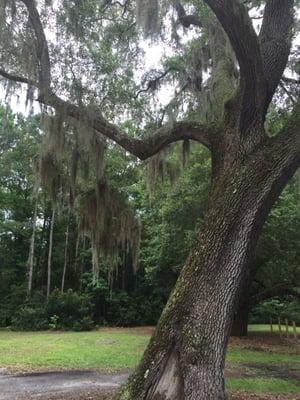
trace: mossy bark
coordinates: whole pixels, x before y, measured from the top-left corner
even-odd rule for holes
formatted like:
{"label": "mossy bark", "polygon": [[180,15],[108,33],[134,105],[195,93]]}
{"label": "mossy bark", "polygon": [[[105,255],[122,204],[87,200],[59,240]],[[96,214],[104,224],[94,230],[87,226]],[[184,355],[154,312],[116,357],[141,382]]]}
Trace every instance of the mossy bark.
{"label": "mossy bark", "polygon": [[225,354],[235,309],[246,274],[247,268],[255,247],[261,228],[270,209],[288,179],[293,172],[293,168],[289,169],[286,161],[270,150],[267,158],[263,149],[247,160],[231,163],[231,167],[218,173],[213,179],[208,211],[202,229],[198,234],[194,248],[191,252],[159,321],[157,328],[136,371],[117,396],[117,400],[225,400],[224,370]]}

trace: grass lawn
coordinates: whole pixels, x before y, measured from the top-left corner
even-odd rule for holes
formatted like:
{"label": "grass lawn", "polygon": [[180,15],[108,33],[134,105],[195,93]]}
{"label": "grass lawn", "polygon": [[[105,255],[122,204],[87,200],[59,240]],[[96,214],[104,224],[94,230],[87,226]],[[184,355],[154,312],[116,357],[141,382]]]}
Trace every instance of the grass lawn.
{"label": "grass lawn", "polygon": [[[269,333],[270,331],[270,325],[266,324],[259,324],[261,325],[255,324],[251,324],[253,325],[249,325],[248,330],[249,328],[249,332],[257,332],[257,333],[261,332],[263,333],[264,332]],[[279,329],[278,324],[273,324],[273,332],[279,334]],[[286,332],[286,328],[284,324],[282,322],[281,328],[283,336],[285,336]],[[291,326],[289,326],[289,333],[292,338],[293,332],[293,327]],[[300,327],[297,327],[297,332],[300,336]]]}
{"label": "grass lawn", "polygon": [[[40,370],[75,369],[96,369],[104,371],[115,372],[126,369],[133,369],[138,362],[148,342],[150,335],[150,331],[144,331],[137,329],[100,329],[99,331],[85,332],[13,332],[5,330],[0,331],[0,368],[24,372]],[[227,379],[226,384],[229,390],[242,390],[255,393],[300,393],[300,385],[296,378],[300,375],[300,365],[299,346],[295,345],[296,350],[291,352],[290,346],[285,346],[282,350],[279,346],[271,347],[253,350],[244,346],[245,341],[241,341],[241,347],[238,342],[230,346],[227,355],[227,363],[236,373]],[[281,372],[292,370],[291,376],[281,374],[270,375],[269,368],[279,368]],[[263,332],[265,328],[256,326],[250,330]],[[269,371],[267,375],[264,374],[264,368]],[[256,340],[251,339],[251,343],[257,344]],[[250,365],[250,376],[248,373]]]}
{"label": "grass lawn", "polygon": [[231,378],[226,381],[226,386],[227,390],[236,391],[243,391],[253,393],[284,393],[282,394],[291,393],[300,393],[300,386],[295,382],[288,381],[278,378],[249,378],[245,379],[237,378]]}
{"label": "grass lawn", "polygon": [[253,351],[242,348],[237,347],[233,347],[228,349],[227,356],[227,361],[234,363],[244,364],[248,363],[265,364],[279,364],[286,363],[299,364],[300,369],[300,356],[296,354],[284,354],[274,352],[262,351]]}
{"label": "grass lawn", "polygon": [[101,369],[107,371],[116,371],[124,369],[132,368],[137,364],[150,337],[139,334],[112,331],[112,332],[101,331],[83,332],[16,332],[0,331],[0,367],[8,367],[16,370],[27,371],[51,369]]}

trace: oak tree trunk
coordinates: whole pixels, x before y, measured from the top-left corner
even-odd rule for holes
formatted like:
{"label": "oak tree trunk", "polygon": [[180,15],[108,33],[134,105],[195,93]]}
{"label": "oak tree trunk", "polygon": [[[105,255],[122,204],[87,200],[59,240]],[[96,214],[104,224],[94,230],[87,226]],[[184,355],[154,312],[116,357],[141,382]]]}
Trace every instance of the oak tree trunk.
{"label": "oak tree trunk", "polygon": [[253,254],[261,228],[274,202],[293,171],[287,169],[284,160],[276,159],[277,167],[270,170],[270,161],[273,156],[267,157],[260,151],[246,162],[231,164],[230,170],[224,170],[213,178],[208,210],[201,230],[198,234],[195,246],[191,252],[159,321],[157,328],[138,368],[121,391],[117,398],[123,400],[226,400],[224,374],[225,354],[236,304],[243,286],[249,262]]}

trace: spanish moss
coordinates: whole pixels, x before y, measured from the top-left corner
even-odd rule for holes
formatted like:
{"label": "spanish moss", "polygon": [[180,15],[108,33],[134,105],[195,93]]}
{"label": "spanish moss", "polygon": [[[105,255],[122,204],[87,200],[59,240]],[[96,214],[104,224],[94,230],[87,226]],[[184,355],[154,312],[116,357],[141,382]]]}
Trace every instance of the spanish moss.
{"label": "spanish moss", "polygon": [[137,0],[136,4],[136,8],[137,22],[138,26],[142,28],[145,37],[152,37],[156,35],[159,31],[159,5],[158,0]]}

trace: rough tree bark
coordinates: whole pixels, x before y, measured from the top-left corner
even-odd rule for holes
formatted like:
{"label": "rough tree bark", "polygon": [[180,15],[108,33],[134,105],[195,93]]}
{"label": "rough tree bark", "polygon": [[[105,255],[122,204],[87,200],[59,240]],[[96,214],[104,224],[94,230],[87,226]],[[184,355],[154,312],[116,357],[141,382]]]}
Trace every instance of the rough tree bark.
{"label": "rough tree bark", "polygon": [[237,162],[215,179],[210,199],[210,206],[202,229],[198,234],[198,240],[185,265],[161,318],[156,331],[136,372],[120,395],[119,399],[174,400],[207,400],[226,399],[223,374],[225,353],[235,306],[244,277],[262,226],[269,211],[282,189],[285,183],[295,171],[296,164],[289,162],[288,158],[266,145],[264,150],[260,150],[241,163]]}
{"label": "rough tree bark", "polygon": [[[117,396],[121,400],[226,400],[223,370],[227,342],[231,328],[234,311],[260,231],[270,209],[285,185],[300,165],[300,103],[298,102],[292,115],[280,134],[273,138],[267,135],[264,125],[267,110],[285,69],[290,51],[294,0],[267,0],[260,35],[256,34],[244,4],[239,0],[204,0],[215,14],[229,38],[239,64],[240,82],[233,99],[225,105],[224,120],[222,126],[212,128],[198,123],[183,121],[160,128],[145,140],[130,137],[117,126],[111,123],[100,113],[92,121],[95,130],[109,138],[140,159],[147,159],[174,141],[190,139],[203,144],[212,152],[212,182],[208,209],[202,229],[198,234],[196,243],[181,273],[143,358],[135,373]],[[38,88],[40,102],[56,109],[64,109],[65,114],[77,120],[89,116],[87,109],[75,105],[57,96],[51,89],[51,70],[47,42],[34,0],[22,0],[26,6],[36,39],[39,76],[37,82],[25,77],[21,77],[0,69],[0,74],[7,79],[28,84]],[[189,16],[189,25],[199,21]]]}

